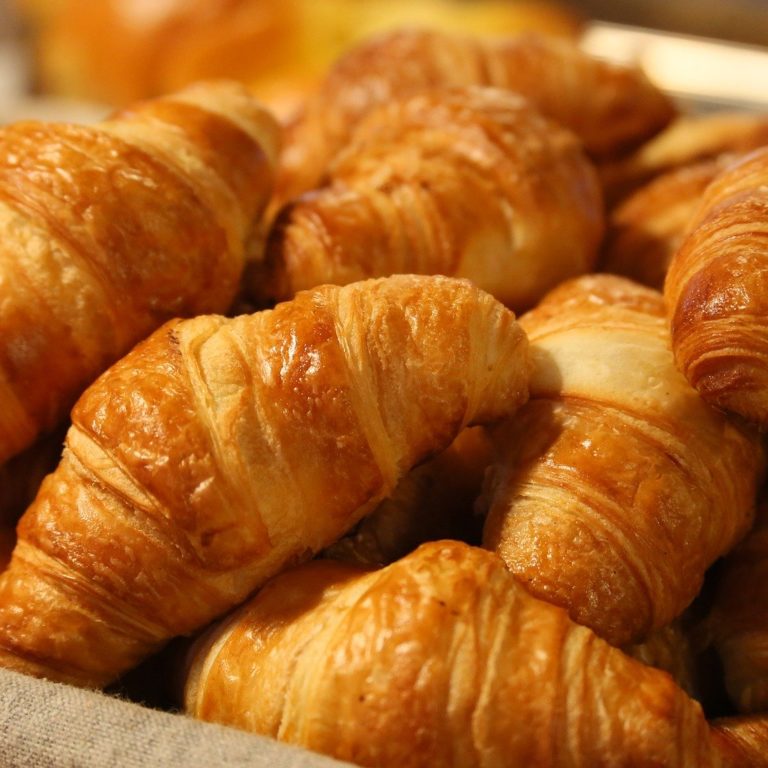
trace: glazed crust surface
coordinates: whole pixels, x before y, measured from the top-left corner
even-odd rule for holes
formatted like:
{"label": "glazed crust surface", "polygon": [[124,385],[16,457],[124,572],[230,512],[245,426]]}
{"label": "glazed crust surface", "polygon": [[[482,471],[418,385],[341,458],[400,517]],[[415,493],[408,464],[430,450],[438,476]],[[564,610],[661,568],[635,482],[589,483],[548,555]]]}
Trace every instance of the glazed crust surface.
{"label": "glazed crust surface", "polygon": [[560,280],[592,270],[603,231],[603,204],[595,172],[574,135],[546,119],[518,95],[498,89],[469,87],[433,91],[374,109],[362,120],[331,167],[329,186],[297,198],[284,209],[270,235],[265,268],[255,277],[253,291],[263,299],[285,299],[299,290],[327,282],[339,284],[395,273],[445,274],[468,278],[516,311],[525,310]]}
{"label": "glazed crust surface", "polygon": [[10,566],[0,579],[0,664],[86,685],[102,685],[174,636],[193,631],[242,601],[255,587],[290,562],[303,560],[335,541],[381,501],[412,466],[448,446],[463,427],[510,415],[527,397],[528,367],[527,342],[509,310],[467,282],[436,277],[401,276],[339,288],[330,286],[302,294],[273,310],[228,320],[218,315],[168,323],[101,376],[76,404],[63,459],[20,522],[18,543]]}
{"label": "glazed crust surface", "polygon": [[639,664],[569,620],[564,611],[529,596],[491,553],[456,542],[427,543],[407,557],[380,571],[366,572],[326,561],[311,563],[276,577],[250,602],[201,641],[186,686],[186,710],[194,716],[262,733],[366,766],[563,766],[712,765],[708,729],[700,708],[681,691],[666,674]]}
{"label": "glazed crust surface", "polygon": [[672,259],[663,290],[671,318],[672,344],[677,364],[691,383],[707,402],[765,427],[768,419],[768,304],[768,149],[760,149],[730,166],[708,187],[683,243]]}
{"label": "glazed crust surface", "polygon": [[141,105],[96,126],[17,122],[0,131],[0,435],[0,464],[32,443],[38,434],[60,423],[78,395],[98,374],[170,317],[225,311],[234,298],[243,265],[244,243],[252,221],[264,207],[271,189],[276,145],[275,121],[240,87],[228,82],[197,85],[185,93]]}
{"label": "glazed crust surface", "polygon": [[400,30],[371,39],[350,51],[337,62],[315,94],[310,97],[301,116],[292,124],[282,158],[279,194],[283,201],[318,185],[326,173],[329,162],[348,140],[351,130],[372,107],[388,102],[393,96],[406,97],[433,88],[475,85],[492,86],[520,93],[541,112],[576,133],[592,157],[604,157],[627,151],[662,129],[674,116],[673,104],[638,71],[616,67],[582,53],[573,43],[543,36],[527,35],[488,41],[427,30]]}

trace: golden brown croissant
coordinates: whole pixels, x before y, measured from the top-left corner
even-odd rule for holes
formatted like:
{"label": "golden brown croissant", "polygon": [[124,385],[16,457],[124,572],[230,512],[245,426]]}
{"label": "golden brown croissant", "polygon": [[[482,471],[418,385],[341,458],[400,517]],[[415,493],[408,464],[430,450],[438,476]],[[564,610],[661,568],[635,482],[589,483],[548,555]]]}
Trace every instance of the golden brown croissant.
{"label": "golden brown croissant", "polygon": [[752,522],[755,496],[764,461],[759,439],[707,406],[676,369],[668,345],[668,335],[661,294],[618,277],[601,275],[578,278],[558,287],[520,321],[532,342],[531,400],[516,416],[493,431],[501,458],[490,468],[484,493],[489,509],[484,535],[484,544],[500,554],[509,568],[536,596],[567,608],[573,618],[618,646],[638,642],[679,615],[699,591],[706,569],[744,535]]}
{"label": "golden brown croissant", "polygon": [[712,725],[711,734],[712,745],[717,753],[721,756],[723,768],[768,768],[768,714],[745,717],[732,717],[715,720]]}
{"label": "golden brown croissant", "polygon": [[631,194],[610,212],[606,237],[600,261],[600,270],[624,276],[661,291],[670,261],[684,239],[688,225],[696,212],[705,189],[724,168],[735,159],[733,155],[721,155],[716,158],[683,166],[661,174]]}
{"label": "golden brown croissant", "polygon": [[388,104],[372,111],[352,133],[350,144],[333,165],[331,185],[298,198],[286,208],[270,235],[266,262],[253,281],[253,292],[261,300],[287,299],[297,291],[326,283],[340,284],[395,273],[433,273],[467,277],[517,311],[532,306],[543,293],[563,279],[592,269],[603,230],[602,200],[596,176],[576,137],[540,115],[517,94],[496,89],[474,87],[438,90]]}
{"label": "golden brown croissant", "polygon": [[748,713],[768,710],[768,504],[764,503],[758,507],[757,523],[746,539],[725,559],[718,583],[712,611],[708,624],[714,645],[722,662],[726,688],[731,700],[739,712]]}
{"label": "golden brown croissant", "polygon": [[708,160],[712,160],[722,155],[746,153],[768,143],[768,115],[755,113],[721,112],[681,116],[629,156],[614,163],[601,164],[599,170],[607,201],[613,204],[655,177],[676,169]]}
{"label": "golden brown croissant", "polygon": [[265,734],[365,766],[389,767],[484,766],[710,766],[710,741],[702,710],[675,685],[668,675],[638,663],[569,620],[565,611],[530,597],[493,554],[455,541],[429,543],[387,568],[371,572],[328,561],[316,561],[277,576],[243,608],[203,637],[193,658],[185,694],[186,710],[193,716]]}
{"label": "golden brown croissant", "polygon": [[448,446],[464,426],[507,417],[527,398],[527,342],[511,312],[467,281],[436,277],[400,276],[303,293],[273,310],[232,319],[212,315],[168,323],[101,376],[74,407],[63,460],[20,521],[14,558],[0,580],[0,665],[85,685],[102,685],[174,636],[191,632],[242,601],[256,586],[290,562],[305,559],[338,539],[394,489],[397,480],[414,465]]}
{"label": "golden brown croissant", "polygon": [[279,196],[283,201],[318,186],[335,154],[345,145],[355,124],[374,106],[438,87],[477,85],[493,86],[521,93],[544,114],[576,132],[591,156],[602,158],[626,151],[661,130],[675,114],[671,102],[638,71],[617,67],[588,56],[567,40],[531,35],[484,40],[428,30],[399,30],[367,40],[341,58],[306,104],[301,116],[290,126],[281,160]]}
{"label": "golden brown croissant", "polygon": [[244,242],[270,193],[276,142],[276,124],[242,87],[228,82],[200,84],[179,94],[134,106],[95,127],[25,122],[0,129],[0,291],[0,463],[32,443],[37,435],[60,422],[80,392],[107,366],[170,317],[225,311],[236,293],[243,265]]}
{"label": "golden brown croissant", "polygon": [[768,208],[768,147],[752,153],[729,167],[713,181],[707,189],[683,243],[672,259],[663,291],[671,317],[672,346],[678,367],[707,402],[740,415],[764,427],[768,424]]}
{"label": "golden brown croissant", "polygon": [[325,556],[364,566],[386,565],[407,554],[420,544],[427,541],[447,538],[479,543],[482,521],[473,508],[481,489],[484,472],[492,460],[492,446],[484,428],[479,426],[464,429],[445,451],[413,470],[402,479],[389,498],[382,502],[377,509],[361,521],[353,532],[324,550]]}

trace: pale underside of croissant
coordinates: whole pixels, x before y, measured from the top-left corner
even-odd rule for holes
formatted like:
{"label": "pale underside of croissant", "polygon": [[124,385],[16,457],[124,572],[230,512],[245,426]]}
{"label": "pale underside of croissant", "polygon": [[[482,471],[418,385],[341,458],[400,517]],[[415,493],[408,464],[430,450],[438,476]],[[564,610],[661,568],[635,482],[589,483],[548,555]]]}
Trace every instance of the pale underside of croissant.
{"label": "pale underside of croissant", "polygon": [[105,373],[77,402],[62,461],[17,526],[19,539],[10,566],[0,578],[0,665],[85,685],[103,685],[175,635],[190,633],[242,601],[251,591],[289,562],[305,559],[338,539],[384,498],[411,467],[448,446],[464,426],[509,416],[527,397],[527,342],[509,310],[467,281],[435,277],[400,276],[338,288],[330,286],[304,293],[272,310],[229,320],[216,315],[168,323]]}
{"label": "pale underside of croissant", "polygon": [[744,713],[758,712],[768,710],[768,505],[760,504],[757,523],[745,541],[729,554],[724,563],[709,621],[710,633],[722,662],[726,689],[737,710]]}
{"label": "pale underside of croissant", "polygon": [[244,241],[270,194],[277,147],[277,127],[272,117],[240,86],[229,82],[209,82],[165,98],[139,104],[94,127],[26,122],[7,126],[0,131],[0,393],[0,464],[32,443],[38,434],[59,424],[81,391],[102,371],[146,335],[171,317],[226,311],[236,292],[244,260]]}
{"label": "pale underside of croissant", "polygon": [[621,278],[604,275],[577,278],[557,288],[520,321],[530,338],[534,368],[531,381],[531,401],[513,418],[493,430],[501,457],[490,470],[484,494],[489,511],[483,542],[501,555],[509,568],[536,596],[567,608],[573,618],[616,645],[638,642],[679,615],[699,591],[706,569],[742,537],[752,523],[755,497],[765,459],[757,437],[707,406],[678,371],[671,356],[661,294]]}
{"label": "pale underside of croissant", "polygon": [[764,427],[768,424],[768,151],[767,147],[750,154],[724,171],[708,187],[683,243],[672,259],[664,286],[664,293],[671,317],[672,346],[678,366],[707,402],[737,414]]}
{"label": "pale underside of croissant", "polygon": [[457,542],[426,543],[409,556],[380,571],[366,572],[348,565],[317,561],[279,575],[246,605],[202,639],[193,659],[185,693],[186,710],[194,716],[266,734],[366,766],[390,767],[483,766],[704,766],[712,764],[707,726],[700,707],[683,693],[666,674],[642,665],[569,620],[565,611],[529,596],[492,553]]}
{"label": "pale underside of croissant", "polygon": [[496,89],[475,87],[439,90],[396,101],[372,111],[357,127],[347,148],[335,159],[329,185],[296,199],[285,208],[270,235],[265,266],[257,272],[252,286],[256,295],[268,300],[289,298],[297,291],[325,283],[344,284],[361,279],[396,273],[432,273],[467,277],[516,311],[531,307],[542,294],[562,279],[591,270],[603,232],[603,205],[595,172],[574,135],[544,118],[516,94]]}
{"label": "pale underside of croissant", "polygon": [[502,39],[481,40],[428,30],[398,30],[365,42],[340,59],[289,131],[281,161],[281,177],[278,183],[278,195],[283,201],[318,185],[334,155],[344,146],[355,124],[368,110],[397,96],[403,98],[432,88],[475,85],[493,86],[521,93],[542,113],[576,132],[592,157],[611,156],[641,143],[666,125],[675,113],[670,101],[638,71],[617,67],[590,57],[568,42],[534,35]]}

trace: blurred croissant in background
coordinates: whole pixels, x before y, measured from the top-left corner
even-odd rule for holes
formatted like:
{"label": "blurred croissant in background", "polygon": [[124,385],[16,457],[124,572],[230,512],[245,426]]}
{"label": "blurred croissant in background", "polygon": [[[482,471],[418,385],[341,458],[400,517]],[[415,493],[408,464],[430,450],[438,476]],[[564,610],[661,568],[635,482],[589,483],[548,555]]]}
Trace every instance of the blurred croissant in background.
{"label": "blurred croissant in background", "polygon": [[324,551],[324,556],[346,562],[367,566],[388,564],[406,555],[421,543],[448,538],[479,544],[481,538],[482,518],[473,512],[474,503],[480,493],[484,472],[493,459],[492,443],[484,428],[479,426],[465,429],[446,450],[413,470],[401,480],[389,498],[385,500],[349,534],[333,544]]}
{"label": "blurred croissant in background", "polygon": [[768,505],[763,501],[758,510],[757,522],[747,538],[725,558],[716,591],[712,613],[708,619],[712,640],[722,662],[726,688],[736,710],[742,713],[755,713],[768,711]]}
{"label": "blurred croissant in background", "polygon": [[415,0],[169,0],[161,3],[138,0],[15,0],[20,15],[26,20],[32,35],[39,88],[45,93],[96,100],[115,105],[176,89],[197,79],[215,76],[229,76],[249,84],[261,98],[278,107],[292,104],[345,48],[363,37],[395,26],[428,23],[440,28],[477,34],[510,34],[530,29],[573,38],[581,27],[581,19],[564,5],[546,0]]}
{"label": "blurred croissant in background", "polygon": [[608,229],[601,260],[601,270],[626,276],[661,291],[673,255],[683,242],[688,227],[709,184],[733,162],[768,142],[768,115],[742,112],[682,116],[624,160],[599,167],[604,195],[609,210]]}
{"label": "blurred croissant in background", "polygon": [[403,28],[364,40],[337,60],[288,125],[277,185],[281,201],[323,184],[330,162],[348,142],[356,126],[372,109],[395,98],[404,98],[430,89],[463,86],[489,86],[517,92],[526,98],[539,112],[577,134],[590,158],[603,162],[625,155],[664,128],[677,113],[674,104],[638,68],[618,66],[584,53],[575,43],[545,35],[513,35],[496,39],[445,32],[430,26],[423,28]]}

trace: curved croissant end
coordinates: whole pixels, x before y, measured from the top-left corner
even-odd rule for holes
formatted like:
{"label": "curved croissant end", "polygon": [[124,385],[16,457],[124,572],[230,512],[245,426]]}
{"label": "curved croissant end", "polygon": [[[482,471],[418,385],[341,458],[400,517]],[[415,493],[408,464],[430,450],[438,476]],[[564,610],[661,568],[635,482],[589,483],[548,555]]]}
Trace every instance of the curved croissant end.
{"label": "curved croissant end", "polygon": [[764,427],[768,425],[768,255],[768,152],[767,148],[752,153],[720,174],[707,189],[697,213],[690,225],[687,237],[671,262],[664,289],[671,318],[672,345],[678,366],[707,402],[737,414]]}
{"label": "curved croissant end", "polygon": [[561,285],[520,321],[532,342],[531,400],[515,417],[494,430],[501,458],[489,473],[484,494],[490,509],[483,539],[536,596],[567,608],[573,618],[617,646],[638,642],[679,615],[699,591],[706,569],[745,534],[753,519],[755,498],[765,460],[758,437],[707,406],[678,371],[671,356],[661,294],[620,278],[605,275],[580,278]]}
{"label": "curved croissant end", "polygon": [[266,263],[251,285],[259,300],[285,299],[299,290],[326,283],[344,284],[361,279],[397,273],[441,274],[466,277],[516,311],[528,308],[546,291],[565,278],[592,270],[603,231],[603,204],[594,168],[584,155],[580,142],[569,132],[541,116],[517,94],[492,88],[468,87],[439,90],[396,101],[373,110],[361,122],[331,168],[331,185],[296,199],[284,209],[270,235]]}
{"label": "curved croissant end", "polygon": [[218,81],[198,85],[176,95],[141,103],[96,126],[23,122],[0,128],[0,407],[0,464],[32,443],[38,434],[60,423],[79,394],[101,371],[170,317],[225,311],[234,297],[243,265],[244,240],[271,192],[278,126],[241,85]]}
{"label": "curved croissant end", "polygon": [[734,717],[715,720],[712,724],[711,739],[714,751],[721,756],[723,768],[768,768],[768,715],[764,714],[745,717]]}
{"label": "curved croissant end", "polygon": [[615,66],[587,55],[572,43],[552,37],[525,35],[502,39],[477,39],[431,30],[408,29],[378,36],[359,45],[339,60],[317,92],[309,100],[302,115],[289,129],[281,162],[278,196],[283,202],[319,185],[334,155],[344,147],[357,123],[372,107],[435,88],[478,85],[496,87],[520,93],[543,114],[576,132],[592,157],[613,156],[639,144],[664,127],[674,115],[672,103],[637,70]]}
{"label": "curved croissant end", "polygon": [[768,506],[764,502],[758,509],[757,523],[746,539],[725,558],[708,623],[713,642],[722,662],[726,689],[737,710],[743,713],[753,713],[768,710]]}
{"label": "curved croissant end", "polygon": [[701,708],[678,688],[668,675],[638,663],[570,621],[564,611],[529,596],[492,553],[457,542],[427,543],[405,558],[381,570],[370,572],[327,561],[316,561],[279,575],[234,615],[203,637],[193,658],[185,694],[186,710],[194,716],[265,734],[365,766],[397,767],[520,765],[563,766],[712,765],[709,738]]}
{"label": "curved croissant end", "polygon": [[268,311],[229,320],[215,315],[170,322],[106,372],[77,402],[63,460],[20,521],[19,541],[8,569],[0,579],[0,664],[85,685],[103,685],[173,636],[194,631],[243,600],[252,590],[291,561],[303,560],[335,541],[381,501],[412,466],[448,446],[466,424],[489,422],[511,414],[527,397],[527,340],[508,309],[466,281],[435,277],[400,276],[339,287],[326,286]]}

